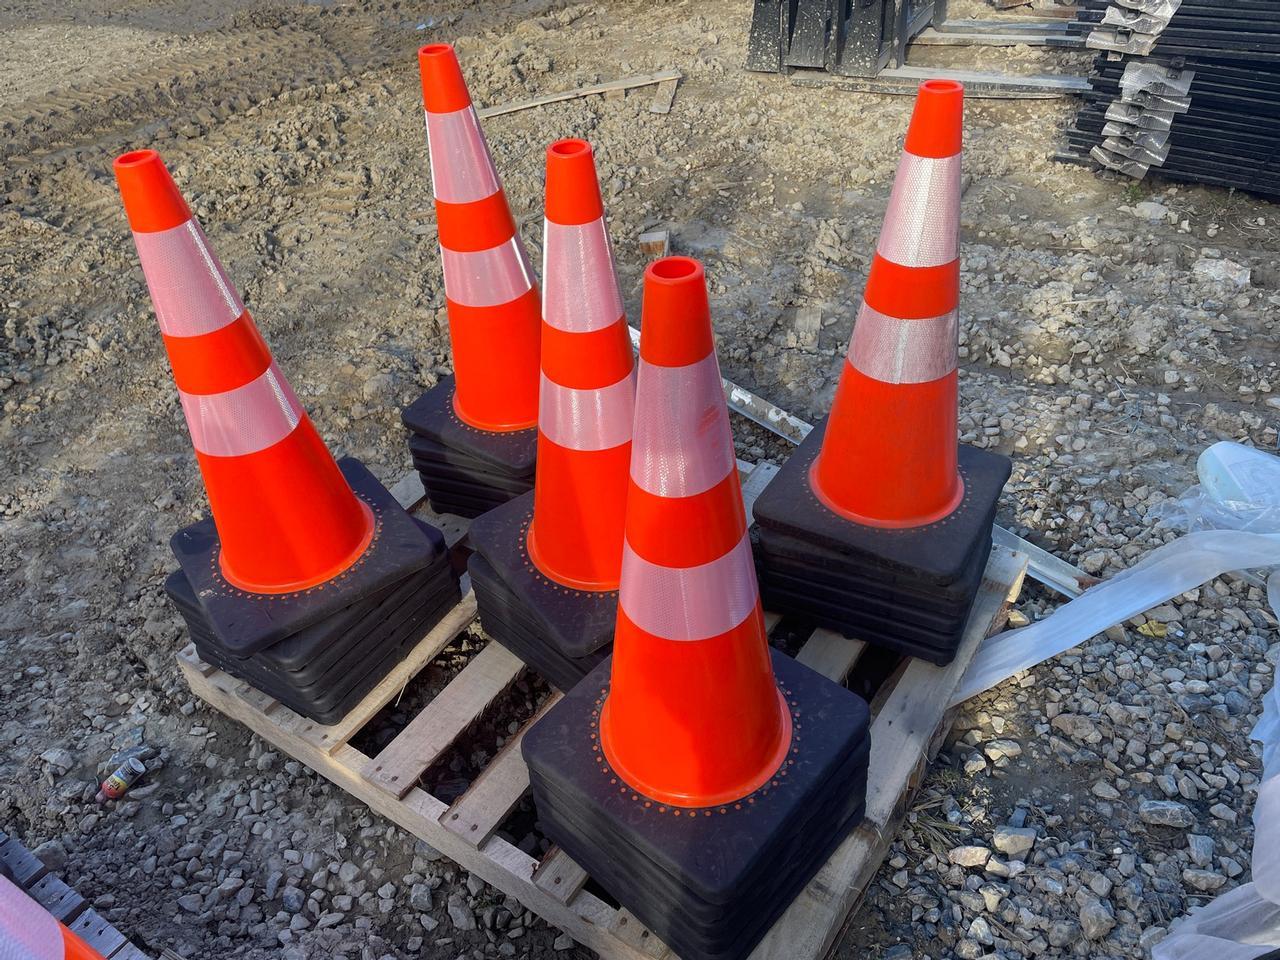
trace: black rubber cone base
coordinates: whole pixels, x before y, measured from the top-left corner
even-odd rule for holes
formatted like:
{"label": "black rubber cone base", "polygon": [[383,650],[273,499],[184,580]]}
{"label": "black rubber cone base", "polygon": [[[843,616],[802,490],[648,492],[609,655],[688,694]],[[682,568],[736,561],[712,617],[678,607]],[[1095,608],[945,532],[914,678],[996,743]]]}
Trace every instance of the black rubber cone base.
{"label": "black rubber cone base", "polygon": [[410,450],[433,510],[468,517],[474,517],[533,488],[537,443],[537,428],[506,432],[490,432],[471,427],[458,418],[453,407],[454,377],[448,376],[402,411],[402,421],[411,432]]}
{"label": "black rubber cone base", "polygon": [[354,658],[341,685],[336,683],[318,692],[309,690],[297,691],[264,679],[249,666],[253,660],[222,660],[215,651],[204,649],[196,640],[196,649],[201,658],[265,692],[296,713],[318,723],[337,723],[410,653],[429,630],[456,605],[457,599],[443,598],[402,612],[379,628],[376,646]]}
{"label": "black rubber cone base", "polygon": [[1007,458],[969,447],[959,446],[959,467],[965,487],[964,500],[952,514],[936,523],[900,530],[877,529],[850,521],[827,509],[814,494],[809,479],[810,468],[820,448],[825,424],[814,430],[754,503],[753,546],[762,596],[767,609],[794,615],[880,647],[945,665],[954,659],[992,547],[991,530],[999,494],[1012,469]]}
{"label": "black rubber cone base", "polygon": [[809,483],[809,470],[821,447],[826,421],[814,428],[753,504],[753,517],[759,525],[843,557],[888,577],[905,575],[917,584],[949,586],[961,578],[982,541],[990,542],[993,508],[1012,469],[1007,457],[963,445],[958,448],[959,469],[964,485],[964,497],[955,511],[937,522],[913,528],[889,529],[866,526],[841,517],[821,504]]}
{"label": "black rubber cone base", "polygon": [[560,691],[570,690],[608,656],[612,646],[607,644],[594,652],[581,657],[569,657],[550,641],[516,596],[508,589],[490,563],[479,553],[473,553],[468,560],[468,569],[476,596],[481,625],[486,634],[499,642]]}
{"label": "black rubber cone base", "polygon": [[218,561],[219,543],[213,520],[207,519],[177,532],[169,543],[205,614],[214,638],[229,655],[246,657],[312,626],[330,620],[352,605],[364,601],[413,574],[443,560],[443,539],[430,536],[359,461],[346,457],[337,464],[355,492],[372,510],[376,521],[373,539],[360,558],[338,576],[306,590],[284,594],[255,594],[234,587],[222,575]]}
{"label": "black rubber cone base", "polygon": [[865,799],[869,713],[862,699],[774,651],[773,668],[791,709],[794,729],[791,754],[768,785],[734,803],[702,809],[675,808],[644,798],[614,775],[598,746],[599,710],[608,692],[610,662],[604,662],[527,733],[523,746],[539,816],[547,834],[685,960],[745,957],[841,840],[860,820]]}
{"label": "black rubber cone base", "polygon": [[[565,586],[548,578],[533,564],[528,551],[528,533],[533,514],[533,496],[530,492],[477,518],[469,527],[469,541],[476,555],[482,556],[499,581],[498,590],[487,590],[490,595],[500,591],[506,594],[502,607],[519,610],[538,644],[549,647],[547,659],[579,661],[596,653],[611,642],[617,615],[618,591],[584,591]],[[487,610],[482,596],[477,594],[482,622],[505,619],[503,611],[492,605]],[[590,669],[584,664],[569,686]],[[490,632],[486,625],[486,632],[501,641],[499,634]]]}

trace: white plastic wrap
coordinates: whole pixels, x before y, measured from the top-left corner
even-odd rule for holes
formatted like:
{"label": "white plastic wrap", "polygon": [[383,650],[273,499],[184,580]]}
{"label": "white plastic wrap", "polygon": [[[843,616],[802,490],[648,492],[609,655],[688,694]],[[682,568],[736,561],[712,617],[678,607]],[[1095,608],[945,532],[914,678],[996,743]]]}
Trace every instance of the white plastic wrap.
{"label": "white plastic wrap", "polygon": [[[1225,441],[1205,450],[1197,464],[1201,483],[1156,513],[1163,524],[1187,530],[1186,536],[1151,551],[1138,564],[1093,587],[1046,618],[1020,630],[1007,631],[988,640],[978,652],[952,702],[957,703],[995,685],[1016,672],[1054,656],[1123,621],[1230,571],[1265,570],[1268,602],[1280,617],[1280,458]],[[1152,949],[1152,960],[1255,960],[1280,949],[1280,689],[1273,685],[1263,698],[1263,712],[1250,737],[1263,746],[1263,771],[1254,816],[1253,882],[1226,893],[1173,924],[1167,937]]]}

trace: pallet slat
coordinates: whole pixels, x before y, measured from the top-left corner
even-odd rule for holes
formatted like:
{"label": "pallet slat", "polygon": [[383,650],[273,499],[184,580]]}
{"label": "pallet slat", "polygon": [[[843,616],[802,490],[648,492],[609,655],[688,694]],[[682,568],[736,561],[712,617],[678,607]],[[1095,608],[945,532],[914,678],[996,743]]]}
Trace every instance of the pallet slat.
{"label": "pallet slat", "polygon": [[128,945],[127,939],[93,909],[88,909],[67,927],[105,958],[109,958]]}
{"label": "pallet slat", "polygon": [[866,644],[862,641],[848,638],[827,629],[816,629],[797,654],[797,661],[836,682],[842,683],[853,668],[866,648]]}
{"label": "pallet slat", "polygon": [[413,651],[399,664],[355,707],[338,723],[326,726],[298,717],[302,727],[300,734],[318,748],[332,751],[348,741],[384,707],[394,699],[416,675],[467,627],[476,616],[476,598],[470,591],[438,624],[429,631]]}
{"label": "pallet slat", "polygon": [[54,917],[64,924],[72,922],[86,907],[85,899],[59,878],[51,874],[47,874],[31,887],[27,892]]}
{"label": "pallet slat", "polygon": [[482,712],[513,682],[523,667],[523,662],[496,642],[490,642],[376,757],[370,759],[362,771],[362,776],[377,788],[401,799],[422,775],[469,725]]}
{"label": "pallet slat", "polygon": [[866,821],[846,839],[753,953],[750,960],[792,960],[796,957],[822,957],[833,946],[846,919],[866,885],[880,865],[895,831],[894,815],[907,795],[912,779],[928,762],[927,751],[939,727],[950,725],[942,706],[946,704],[982,640],[998,626],[1002,610],[1018,596],[1028,559],[1003,548],[995,548],[955,660],[945,668],[914,659],[872,721]]}
{"label": "pallet slat", "polygon": [[504,746],[468,789],[443,816],[441,822],[445,827],[475,846],[485,842],[529,788],[529,773],[520,751],[525,733],[561,699],[562,695],[557,692],[552,694],[538,711]]}
{"label": "pallet slat", "polygon": [[566,853],[558,847],[553,847],[535,873],[534,880],[536,885],[562,903],[567,903],[582,889],[589,877],[586,871],[582,868]]}

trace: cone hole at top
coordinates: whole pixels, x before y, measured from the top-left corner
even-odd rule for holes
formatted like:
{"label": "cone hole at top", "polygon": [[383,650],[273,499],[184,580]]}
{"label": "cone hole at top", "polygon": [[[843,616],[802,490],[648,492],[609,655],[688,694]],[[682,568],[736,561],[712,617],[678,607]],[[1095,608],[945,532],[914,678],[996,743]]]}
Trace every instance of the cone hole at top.
{"label": "cone hole at top", "polygon": [[569,138],[556,141],[549,148],[551,152],[560,157],[569,158],[589,154],[592,148],[587,141],[575,138]]}
{"label": "cone hole at top", "polygon": [[692,258],[677,256],[672,256],[659,259],[650,264],[646,272],[654,281],[668,283],[676,283],[696,278],[701,278],[703,271],[701,264]]}

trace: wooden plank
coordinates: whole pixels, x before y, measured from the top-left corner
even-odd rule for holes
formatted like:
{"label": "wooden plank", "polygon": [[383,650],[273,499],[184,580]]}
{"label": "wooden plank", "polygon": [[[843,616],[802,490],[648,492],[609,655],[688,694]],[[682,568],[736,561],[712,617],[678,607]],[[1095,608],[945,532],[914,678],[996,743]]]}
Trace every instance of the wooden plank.
{"label": "wooden plank", "polygon": [[797,661],[838,683],[843,682],[866,648],[866,644],[862,641],[848,638],[828,629],[816,629],[796,656]]}
{"label": "wooden plank", "polygon": [[127,941],[120,950],[110,956],[109,960],[150,960],[150,958],[135,946]]}
{"label": "wooden plank", "polygon": [[914,37],[910,43],[925,46],[984,46],[1003,47],[1020,45],[1047,46],[1052,39],[1066,36],[1062,31],[1015,31],[1006,33],[984,32],[980,31],[964,32],[956,30],[943,32],[932,28],[926,28]]}
{"label": "wooden plank", "polygon": [[483,108],[476,111],[482,120],[553,103],[594,95],[657,84],[666,81],[677,81],[683,76],[678,70],[668,69],[649,74],[629,77],[581,87],[561,92],[542,95],[531,99]]}
{"label": "wooden plank", "polygon": [[639,950],[644,956],[658,960],[672,956],[671,952],[664,943],[643,925],[629,910],[623,908],[618,910],[609,930],[617,940]]}
{"label": "wooden plank", "polygon": [[0,862],[7,867],[15,883],[26,891],[48,872],[43,863],[15,839],[11,838],[0,844]]}
{"label": "wooden plank", "polygon": [[520,745],[526,732],[563,697],[559,692],[553,692],[537,712],[504,746],[441,819],[444,826],[474,846],[478,846],[489,838],[529,788],[529,772],[521,753]]}
{"label": "wooden plank", "polygon": [[589,878],[587,872],[558,847],[553,847],[538,868],[534,876],[534,884],[561,903],[568,903],[581,889]]}
{"label": "wooden plank", "polygon": [[742,491],[744,504],[747,516],[751,516],[752,509],[755,501],[779,471],[779,467],[771,463],[762,462],[756,465],[754,469],[744,482]]}
{"label": "wooden plank", "polygon": [[317,749],[291,730],[258,713],[227,692],[214,678],[207,678],[180,657],[179,665],[193,693],[233,720],[244,725],[285,753],[307,765],[379,814],[419,838],[468,871],[513,897],[584,946],[614,960],[645,960],[647,955],[614,938],[607,930],[617,911],[584,889],[563,901],[534,881],[537,861],[496,835],[476,849],[438,823],[447,806],[421,789],[413,788],[400,800],[367,782],[359,772],[370,759],[348,744],[330,753]]}
{"label": "wooden plank", "polygon": [[104,957],[109,957],[127,945],[126,938],[94,910],[89,909],[67,927],[75,933],[91,947]]}
{"label": "wooden plank", "polygon": [[237,695],[243,699],[250,705],[255,707],[266,715],[282,705],[269,694],[254,687],[245,681],[237,691]]}
{"label": "wooden plank", "polygon": [[85,899],[60,879],[49,873],[29,888],[28,893],[48,912],[63,924],[68,924],[80,915],[87,906]]}
{"label": "wooden plank", "polygon": [[662,115],[668,114],[672,108],[677,89],[678,79],[668,79],[660,82],[657,86],[654,97],[649,109],[651,113]]}
{"label": "wooden plank", "polygon": [[988,635],[1003,609],[1018,595],[1026,569],[1027,558],[997,546],[993,552],[956,657],[950,665],[941,667],[914,659],[872,723],[866,821],[846,839],[751,955],[752,960],[789,960],[824,957],[839,936],[844,921],[884,859],[913,780],[927,763],[926,754],[938,727],[947,722],[945,706],[982,639]]}
{"label": "wooden plank", "polygon": [[412,471],[400,477],[389,489],[389,492],[406,511],[412,511],[425,497],[425,493],[420,476],[416,471]]}
{"label": "wooden plank", "polygon": [[404,661],[399,664],[356,706],[334,725],[323,725],[297,716],[298,734],[318,748],[330,752],[348,741],[386,705],[398,696],[412,679],[468,626],[476,616],[476,602],[474,593],[468,592],[456,606],[430,630]]}
{"label": "wooden plank", "polygon": [[523,667],[523,663],[498,643],[490,642],[409,724],[395,739],[365,765],[362,774],[372,785],[397,798],[403,798],[421,776],[468,726],[512,683]]}

